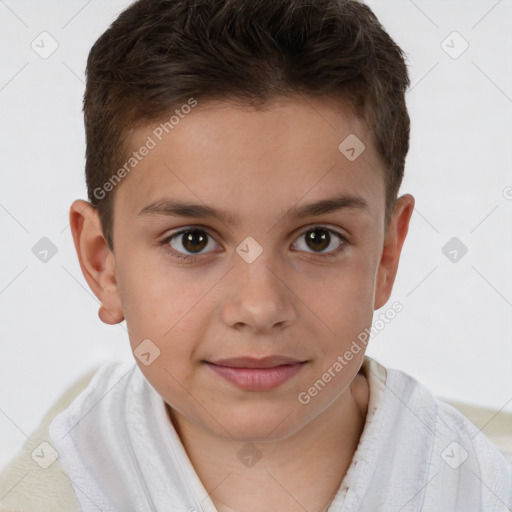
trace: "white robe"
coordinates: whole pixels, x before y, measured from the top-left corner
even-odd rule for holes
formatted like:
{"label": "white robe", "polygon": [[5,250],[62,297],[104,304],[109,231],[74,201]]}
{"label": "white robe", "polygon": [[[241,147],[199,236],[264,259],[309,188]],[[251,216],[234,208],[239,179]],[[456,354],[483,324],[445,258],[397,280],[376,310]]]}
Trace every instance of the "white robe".
{"label": "white robe", "polygon": [[[396,512],[499,512],[512,510],[512,466],[481,432],[454,408],[438,400],[422,385],[410,376],[396,369],[386,369],[376,361],[366,356],[363,365],[370,387],[368,414],[361,438],[349,470],[327,512],[383,511]],[[112,362],[101,367],[83,392],[51,422],[49,431],[60,461],[72,483],[81,506],[85,512],[167,511],[196,512],[217,512],[215,507],[198,477],[172,424],[168,419],[163,400],[145,378],[135,362]]]}

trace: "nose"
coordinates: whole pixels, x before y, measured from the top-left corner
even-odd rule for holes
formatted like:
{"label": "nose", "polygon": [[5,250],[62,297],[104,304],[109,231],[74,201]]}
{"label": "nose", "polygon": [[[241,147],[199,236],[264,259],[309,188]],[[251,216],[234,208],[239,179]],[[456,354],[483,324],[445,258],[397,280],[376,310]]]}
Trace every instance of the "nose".
{"label": "nose", "polygon": [[292,324],[297,317],[295,303],[296,298],[292,291],[291,283],[287,283],[290,279],[285,273],[282,266],[277,265],[276,260],[272,261],[271,255],[263,251],[255,260],[250,263],[237,255],[234,268],[230,273],[228,284],[229,288],[222,310],[222,317],[227,326],[240,330],[244,329],[259,333],[270,333],[277,329],[283,329]]}

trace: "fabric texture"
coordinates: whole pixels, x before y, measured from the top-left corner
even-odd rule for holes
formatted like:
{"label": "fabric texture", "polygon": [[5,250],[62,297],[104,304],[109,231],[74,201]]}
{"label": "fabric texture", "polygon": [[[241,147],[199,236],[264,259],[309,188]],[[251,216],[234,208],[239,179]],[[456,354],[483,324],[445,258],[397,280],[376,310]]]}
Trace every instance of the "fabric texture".
{"label": "fabric texture", "polygon": [[[81,507],[68,477],[58,458],[46,468],[44,467],[49,462],[44,455],[51,456],[51,449],[40,443],[47,443],[53,447],[53,443],[49,434],[49,425],[56,415],[68,408],[71,403],[88,385],[99,368],[95,368],[79,379],[59,397],[45,415],[38,426],[25,442],[19,453],[9,463],[0,474],[0,512],[81,512]],[[41,466],[41,461],[46,462]]]}
{"label": "fabric texture", "polygon": [[[167,417],[163,400],[144,377],[135,362],[116,361],[107,364],[85,377],[68,391],[51,409],[15,459],[9,464],[0,477],[0,511],[10,512],[67,511],[146,511],[217,512],[195,471],[174,428]],[[370,397],[366,422],[359,444],[348,471],[328,511],[335,512],[376,510],[389,511],[504,511],[512,506],[512,466],[480,430],[451,406],[437,399],[415,379],[398,370],[387,369],[366,355],[362,368],[370,386]],[[38,448],[44,440],[55,449],[59,457],[45,470],[35,462],[48,448]]]}

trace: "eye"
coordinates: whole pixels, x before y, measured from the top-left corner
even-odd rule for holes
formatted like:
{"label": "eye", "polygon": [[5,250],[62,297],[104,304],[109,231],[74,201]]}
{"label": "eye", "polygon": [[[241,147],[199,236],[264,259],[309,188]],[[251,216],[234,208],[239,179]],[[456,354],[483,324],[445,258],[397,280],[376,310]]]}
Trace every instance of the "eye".
{"label": "eye", "polygon": [[[190,262],[196,260],[198,256],[208,252],[213,252],[216,244],[211,235],[203,229],[195,227],[187,227],[164,238],[159,244],[164,246],[170,252],[171,256],[179,260]],[[300,250],[325,257],[333,257],[342,252],[349,243],[343,235],[334,230],[321,225],[310,227],[310,228],[300,234],[299,241],[304,237],[305,244],[295,243],[294,245]],[[331,247],[330,251],[325,250]],[[204,251],[209,248],[212,250]]]}
{"label": "eye", "polygon": [[[343,235],[332,229],[320,225],[318,226],[314,226],[303,232],[299,237],[299,242],[303,236],[305,242],[301,247],[306,247],[306,252],[312,252],[314,254],[326,255],[327,257],[334,256],[343,251],[348,243],[347,239]],[[334,246],[334,249],[330,251],[325,251],[325,249]],[[308,251],[307,248],[311,248],[313,251]]]}
{"label": "eye", "polygon": [[[196,256],[201,254],[206,247],[215,248],[215,243],[212,238],[205,230],[197,228],[186,228],[167,237],[159,243],[162,245],[169,246],[173,249],[171,251],[173,256],[179,259],[186,260],[193,260]],[[181,252],[183,247],[185,249],[185,253]]]}

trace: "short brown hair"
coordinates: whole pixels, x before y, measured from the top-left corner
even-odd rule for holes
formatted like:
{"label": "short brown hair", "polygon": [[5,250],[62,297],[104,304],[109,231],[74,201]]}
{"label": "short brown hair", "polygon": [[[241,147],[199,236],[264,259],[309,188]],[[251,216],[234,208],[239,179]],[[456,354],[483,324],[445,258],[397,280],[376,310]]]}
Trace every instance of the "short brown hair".
{"label": "short brown hair", "polygon": [[84,100],[84,114],[86,133],[86,178],[89,200],[98,211],[104,236],[113,252],[113,191],[99,198],[97,193],[126,159],[125,141],[129,130],[162,118],[192,98],[201,101],[221,99],[254,106],[266,104],[277,97],[299,95],[343,99],[365,123],[373,137],[373,143],[385,167],[386,197],[386,226],[390,218],[403,177],[406,155],[409,148],[410,121],[405,102],[405,92],[410,83],[403,52],[387,33],[368,6],[356,0],[199,0],[138,0],[124,10],[94,44],[88,56]]}

